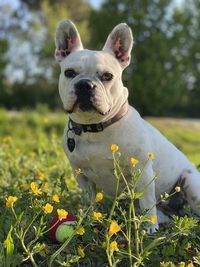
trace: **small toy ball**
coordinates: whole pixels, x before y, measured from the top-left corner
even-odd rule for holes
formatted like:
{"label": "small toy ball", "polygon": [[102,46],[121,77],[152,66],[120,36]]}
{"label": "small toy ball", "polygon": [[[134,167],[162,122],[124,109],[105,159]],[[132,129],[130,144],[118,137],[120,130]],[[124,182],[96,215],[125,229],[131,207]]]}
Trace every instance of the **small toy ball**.
{"label": "small toy ball", "polygon": [[58,214],[56,213],[54,217],[50,223],[50,234],[52,239],[57,242],[63,242],[68,238],[73,235],[74,231],[74,229],[73,225],[77,224],[76,223],[76,217],[70,214],[67,215],[65,219],[59,220]]}

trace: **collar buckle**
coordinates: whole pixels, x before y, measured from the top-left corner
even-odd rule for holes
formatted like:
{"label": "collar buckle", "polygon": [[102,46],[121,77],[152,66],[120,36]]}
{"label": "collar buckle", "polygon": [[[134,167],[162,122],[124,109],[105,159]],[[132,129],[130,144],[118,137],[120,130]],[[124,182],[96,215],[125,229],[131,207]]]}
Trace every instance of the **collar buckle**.
{"label": "collar buckle", "polygon": [[68,125],[68,130],[71,131],[76,135],[81,135],[83,129],[82,126],[76,123],[70,119],[69,118]]}
{"label": "collar buckle", "polygon": [[76,135],[81,135],[82,131],[82,127],[75,126],[74,125],[73,130]]}
{"label": "collar buckle", "polygon": [[104,125],[101,123],[100,123],[96,125],[96,127],[98,131],[99,132],[104,130]]}

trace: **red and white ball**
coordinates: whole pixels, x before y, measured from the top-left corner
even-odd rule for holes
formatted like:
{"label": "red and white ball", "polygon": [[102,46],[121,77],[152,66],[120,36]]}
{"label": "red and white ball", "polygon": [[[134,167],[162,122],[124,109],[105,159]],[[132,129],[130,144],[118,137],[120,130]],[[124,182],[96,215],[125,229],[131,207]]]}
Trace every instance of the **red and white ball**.
{"label": "red and white ball", "polygon": [[74,215],[68,214],[66,217],[66,218],[59,220],[58,214],[56,213],[54,217],[50,223],[50,234],[52,239],[56,242],[64,242],[67,238],[71,237],[74,233],[74,227],[76,223],[76,218]]}

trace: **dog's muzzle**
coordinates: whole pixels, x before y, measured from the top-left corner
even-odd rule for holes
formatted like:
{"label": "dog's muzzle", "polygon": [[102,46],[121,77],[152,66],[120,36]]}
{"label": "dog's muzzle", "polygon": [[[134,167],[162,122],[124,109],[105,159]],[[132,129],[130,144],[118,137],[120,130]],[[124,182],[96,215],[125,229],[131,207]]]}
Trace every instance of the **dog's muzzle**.
{"label": "dog's muzzle", "polygon": [[92,109],[93,109],[93,107],[91,99],[94,96],[95,90],[96,85],[90,80],[88,79],[83,79],[81,80],[75,84],[75,93],[77,97],[77,103],[82,111],[88,111]]}

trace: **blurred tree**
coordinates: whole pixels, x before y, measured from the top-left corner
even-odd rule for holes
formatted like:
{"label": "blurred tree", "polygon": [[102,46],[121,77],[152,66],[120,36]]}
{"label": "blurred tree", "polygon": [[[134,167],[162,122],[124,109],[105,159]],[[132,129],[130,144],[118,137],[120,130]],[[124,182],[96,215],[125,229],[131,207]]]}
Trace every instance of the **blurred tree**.
{"label": "blurred tree", "polygon": [[89,17],[91,9],[89,5],[85,3],[81,0],[77,0],[69,1],[61,0],[57,1],[43,0],[41,6],[43,17],[43,22],[46,29],[46,38],[44,42],[44,55],[48,57],[52,57],[52,52],[55,48],[54,39],[55,31],[58,24],[62,20],[67,19],[71,19],[76,25],[80,32],[80,34],[84,36],[84,41],[87,45],[90,39],[89,22]]}
{"label": "blurred tree", "polygon": [[183,66],[191,60],[188,56],[188,43],[184,41],[187,36],[187,30],[185,26],[187,23],[191,23],[186,9],[175,10],[174,1],[164,0],[154,0],[150,1],[146,0],[127,0],[123,1],[117,0],[105,0],[100,10],[93,11],[91,15],[92,35],[92,47],[96,47],[101,48],[108,34],[115,25],[123,21],[127,22],[132,29],[135,43],[133,53],[132,63],[125,72],[124,76],[125,84],[128,85],[130,96],[130,102],[144,115],[168,115],[172,110],[177,112],[177,105],[183,107],[187,104],[188,98],[187,82],[185,78],[189,71]]}
{"label": "blurred tree", "polygon": [[200,96],[200,49],[199,45],[200,35],[200,0],[183,0],[182,5],[177,7],[175,0],[104,0],[102,7],[98,10],[92,10],[86,0],[75,0],[71,1],[61,0],[54,1],[50,0],[18,0],[11,7],[0,2],[0,104],[9,107],[35,106],[39,102],[47,104],[51,107],[57,107],[59,99],[57,85],[59,67],[54,58],[54,37],[55,29],[59,21],[66,18],[74,21],[80,32],[85,47],[98,49],[102,48],[108,34],[115,25],[123,21],[127,22],[133,30],[135,44],[134,45],[132,61],[130,65],[126,70],[123,78],[130,92],[130,102],[144,115],[186,115],[199,116],[200,112],[199,100]]}
{"label": "blurred tree", "polygon": [[[90,33],[88,24],[91,7],[83,1],[81,0],[66,1],[64,0],[53,1],[49,0],[43,0],[41,4],[42,18],[42,24],[46,30],[45,37],[43,43],[43,47],[40,52],[39,61],[41,65],[45,70],[49,70],[46,80],[43,77],[43,85],[45,82],[48,86],[42,89],[44,95],[45,90],[49,99],[40,99],[42,102],[45,101],[52,107],[54,102],[54,106],[58,106],[59,101],[58,90],[58,79],[60,70],[59,66],[57,62],[55,62],[54,55],[55,47],[54,38],[57,25],[62,20],[66,19],[70,19],[75,22],[79,30],[81,35],[85,36],[84,40],[86,45],[90,39]],[[51,88],[51,94],[48,93]],[[58,107],[61,107],[60,103]]]}
{"label": "blurred tree", "polygon": [[66,19],[70,19],[75,22],[79,30],[81,35],[85,36],[84,41],[87,45],[90,39],[89,26],[88,24],[89,20],[90,9],[91,10],[90,6],[85,4],[82,0],[74,0],[73,2],[69,1],[62,0],[56,1],[43,0],[41,7],[42,12],[43,16],[43,26],[45,26],[46,31],[42,49],[40,55],[40,62],[45,65],[45,69],[51,66],[52,70],[56,70],[56,75],[52,75],[53,81],[57,83],[58,76],[57,74],[58,68],[58,64],[54,60],[54,52],[55,48],[54,37],[57,25],[62,20]]}
{"label": "blurred tree", "polygon": [[[34,80],[35,76],[37,76],[39,69],[37,66],[37,54],[41,47],[41,39],[37,32],[33,30],[33,17],[26,5],[19,1],[13,1],[13,6],[5,1],[0,3],[0,39],[5,40],[7,46],[6,57],[4,57],[6,64],[3,71],[4,79],[4,83],[1,88],[0,101],[0,106],[15,107],[15,99],[16,94],[15,89],[15,82],[27,84]],[[21,103],[23,103],[23,99],[21,99]]]}
{"label": "blurred tree", "polygon": [[[54,59],[54,49],[55,51],[54,36],[56,27],[59,21],[65,19],[72,19],[77,25],[81,34],[87,37],[85,39],[86,45],[89,41],[89,30],[88,23],[89,19],[90,7],[85,1],[81,0],[66,1],[64,0],[53,1],[47,0],[37,1],[33,0],[25,1],[21,0],[15,8],[7,6],[9,5],[4,6],[4,14],[2,9],[0,13],[4,17],[4,24],[0,26],[1,31],[8,38],[9,48],[9,52],[8,67],[6,68],[7,86],[2,87],[2,92],[10,91],[5,100],[0,97],[0,104],[9,107],[34,106],[41,102],[47,104],[51,107],[58,106],[59,97],[57,88],[58,72],[59,68]],[[13,32],[13,26],[15,30]]]}
{"label": "blurred tree", "polygon": [[189,53],[188,53],[191,60],[190,61],[188,65],[187,63],[188,71],[188,76],[186,77],[189,89],[189,96],[188,107],[189,115],[197,117],[200,117],[200,44],[199,46],[200,38],[200,1],[198,0],[189,0],[187,3],[186,8],[188,12],[188,20],[190,20],[190,24],[186,23],[187,31],[188,35],[185,41],[189,46]]}
{"label": "blurred tree", "polygon": [[5,83],[5,73],[4,73],[6,65],[6,54],[8,47],[8,42],[4,39],[0,39],[0,99],[5,99],[5,91],[3,89],[5,86],[4,81]]}
{"label": "blurred tree", "polygon": [[41,2],[43,1],[33,0],[20,0],[27,5],[31,10],[39,10],[41,5]]}

